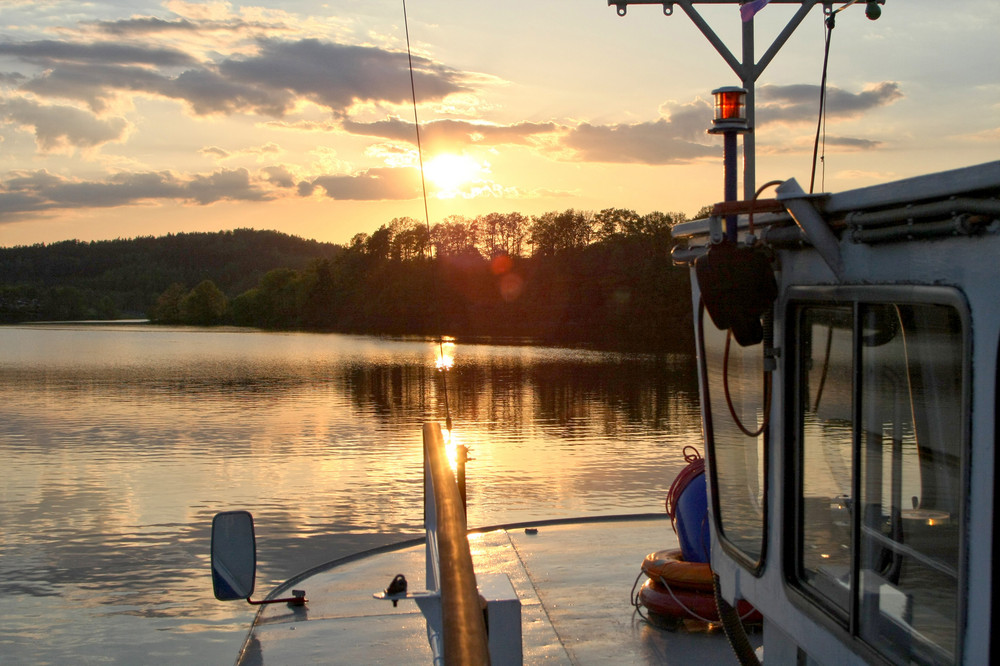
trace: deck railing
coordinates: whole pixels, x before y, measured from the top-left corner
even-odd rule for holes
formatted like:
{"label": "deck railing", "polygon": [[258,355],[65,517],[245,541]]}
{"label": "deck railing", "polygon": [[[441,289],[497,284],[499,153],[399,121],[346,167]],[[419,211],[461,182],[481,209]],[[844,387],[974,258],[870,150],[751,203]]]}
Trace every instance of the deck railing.
{"label": "deck railing", "polygon": [[449,463],[440,426],[436,423],[426,423],[423,428],[425,484],[426,569],[427,590],[439,594],[440,614],[424,611],[428,621],[428,635],[436,661],[442,659],[447,664],[488,664],[490,660],[484,614],[481,605],[468,541],[465,511],[453,471]]}

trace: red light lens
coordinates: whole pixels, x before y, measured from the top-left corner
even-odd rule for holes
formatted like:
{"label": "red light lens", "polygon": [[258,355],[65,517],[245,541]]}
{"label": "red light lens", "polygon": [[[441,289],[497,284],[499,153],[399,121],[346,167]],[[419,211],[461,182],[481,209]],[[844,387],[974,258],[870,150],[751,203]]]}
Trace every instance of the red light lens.
{"label": "red light lens", "polygon": [[716,118],[720,120],[729,120],[740,119],[744,116],[742,112],[743,106],[743,93],[740,91],[727,91],[716,94]]}

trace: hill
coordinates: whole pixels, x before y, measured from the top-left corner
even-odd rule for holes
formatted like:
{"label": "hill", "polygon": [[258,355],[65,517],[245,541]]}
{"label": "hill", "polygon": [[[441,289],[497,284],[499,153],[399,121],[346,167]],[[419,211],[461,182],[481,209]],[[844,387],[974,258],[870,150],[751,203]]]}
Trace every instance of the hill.
{"label": "hill", "polygon": [[185,233],[123,240],[83,242],[71,241],[0,249],[0,321],[47,319],[107,318],[121,316],[143,316],[170,285],[179,283],[189,288],[205,280],[212,280],[230,299],[254,287],[268,271],[278,268],[302,269],[317,259],[334,259],[343,249],[337,245],[308,240],[274,231],[239,230],[211,233]]}

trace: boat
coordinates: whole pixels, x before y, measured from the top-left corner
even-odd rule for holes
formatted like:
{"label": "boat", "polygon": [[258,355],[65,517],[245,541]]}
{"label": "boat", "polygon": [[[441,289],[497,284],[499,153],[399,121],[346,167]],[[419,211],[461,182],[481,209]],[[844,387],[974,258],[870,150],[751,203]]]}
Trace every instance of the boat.
{"label": "boat", "polygon": [[[728,604],[745,598],[764,615],[764,656],[778,663],[945,663],[998,663],[997,617],[991,604],[996,590],[995,461],[998,342],[1000,338],[997,255],[1000,243],[1000,161],[835,194],[810,197],[792,178],[779,185],[772,204],[784,210],[754,215],[752,234],[749,214],[737,220],[738,241],[727,241],[722,217],[687,224],[675,231],[687,244],[675,251],[675,260],[691,264],[712,529],[712,568]],[[770,283],[765,311],[742,292],[748,284]]]}
{"label": "boat", "polygon": [[[725,663],[735,656],[742,664],[1000,664],[1000,616],[992,605],[1000,584],[996,443],[1000,332],[1000,160],[836,193],[810,194],[793,178],[755,188],[751,163],[738,201],[727,170],[726,198],[706,218],[676,226],[673,260],[689,267],[703,424],[713,591],[723,630],[663,631],[638,619],[626,597],[644,553],[678,548],[662,515],[468,528],[438,423],[424,426],[426,538],[339,560],[299,575],[271,592],[261,603],[237,661],[244,664],[291,663]],[[218,516],[211,554],[217,597],[250,600],[253,593],[254,545],[252,519],[242,512]],[[752,86],[758,73],[744,69],[743,88],[717,90],[717,127],[729,146],[752,126]],[[679,6],[706,32],[694,5],[706,0],[607,0],[623,16],[629,5]],[[771,0],[801,6],[779,41],[817,4],[816,0]],[[746,603],[762,614],[761,630],[749,629],[739,620]]]}

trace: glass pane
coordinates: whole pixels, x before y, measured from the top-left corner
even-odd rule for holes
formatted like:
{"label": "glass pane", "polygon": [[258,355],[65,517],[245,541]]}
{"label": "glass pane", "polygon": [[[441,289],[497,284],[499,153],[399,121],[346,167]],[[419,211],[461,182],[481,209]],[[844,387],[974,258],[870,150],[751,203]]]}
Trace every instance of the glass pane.
{"label": "glass pane", "polygon": [[951,307],[928,305],[883,305],[863,307],[860,314],[863,324],[861,354],[862,405],[861,410],[861,588],[859,632],[864,639],[901,662],[934,663],[953,661],[957,631],[961,492],[961,460],[964,434],[962,420],[964,339],[960,318]]}
{"label": "glass pane", "polygon": [[[756,434],[764,419],[765,399],[762,344],[742,347],[733,340],[729,345],[727,362],[726,355],[727,332],[716,329],[706,315],[703,320],[703,327],[710,402],[708,412],[713,436],[714,472],[719,509],[718,524],[724,537],[752,561],[759,562],[763,551],[764,518],[763,505],[764,479],[764,434]],[[740,425],[752,434],[747,434],[740,429]]]}
{"label": "glass pane", "polygon": [[799,578],[846,616],[850,606],[851,563],[852,545],[851,513],[853,504],[852,479],[853,455],[852,381],[853,371],[853,308],[849,306],[804,307],[799,320],[799,367],[802,456],[801,550]]}

